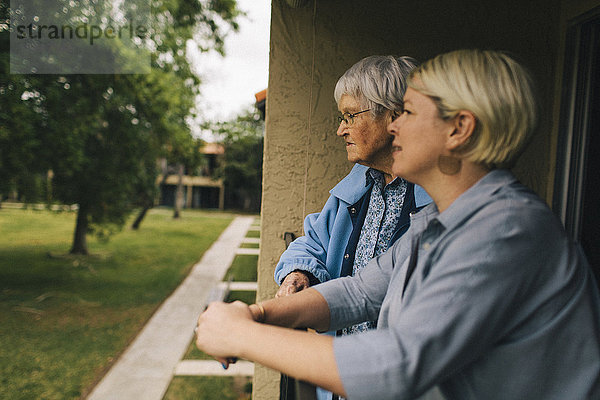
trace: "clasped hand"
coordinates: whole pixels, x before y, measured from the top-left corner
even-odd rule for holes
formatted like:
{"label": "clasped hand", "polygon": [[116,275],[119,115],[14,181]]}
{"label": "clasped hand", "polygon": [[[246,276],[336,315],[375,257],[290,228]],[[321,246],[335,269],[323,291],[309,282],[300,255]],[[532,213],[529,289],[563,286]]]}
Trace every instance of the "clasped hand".
{"label": "clasped hand", "polygon": [[239,301],[231,303],[214,302],[210,304],[204,312],[199,317],[196,332],[196,346],[201,350],[212,356],[226,368],[231,360],[240,356],[244,346],[244,339],[248,326],[253,323],[253,316],[248,305]]}

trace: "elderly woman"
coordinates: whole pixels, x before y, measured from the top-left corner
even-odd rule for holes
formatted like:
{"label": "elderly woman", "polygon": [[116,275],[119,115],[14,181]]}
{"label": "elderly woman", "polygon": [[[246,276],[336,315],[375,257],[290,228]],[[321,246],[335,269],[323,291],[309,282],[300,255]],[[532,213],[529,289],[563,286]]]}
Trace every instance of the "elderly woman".
{"label": "elderly woman", "polygon": [[[236,356],[250,359],[344,395],[351,399],[410,399],[437,384],[449,399],[600,399],[600,295],[590,269],[580,249],[568,240],[560,223],[541,199],[519,183],[508,170],[524,147],[534,127],[535,103],[528,74],[513,59],[501,53],[486,51],[458,51],[436,57],[413,72],[404,99],[404,113],[388,127],[394,136],[393,173],[421,185],[435,202],[412,217],[410,229],[388,252],[376,259],[355,276],[331,281],[293,295],[250,306],[239,303],[211,305],[199,320],[198,346],[216,357]],[[336,338],[300,332],[270,325],[314,327],[318,330],[334,329],[379,316],[378,330]],[[289,357],[280,357],[279,348],[285,347]]]}
{"label": "elderly woman", "polygon": [[[337,135],[344,139],[348,160],[356,164],[350,173],[330,191],[331,195],[320,213],[308,215],[304,223],[304,235],[294,241],[282,255],[275,269],[275,280],[280,286],[277,297],[293,293],[318,283],[342,276],[352,275],[363,268],[370,259],[386,251],[408,228],[410,213],[432,201],[422,189],[392,174],[391,138],[386,129],[394,116],[401,110],[408,74],[418,63],[410,57],[372,56],[361,60],[348,69],[337,82],[334,94],[340,113]],[[363,324],[352,329],[364,330],[369,324]]]}
{"label": "elderly woman", "polygon": [[[387,126],[401,110],[408,75],[418,64],[412,57],[370,56],[361,60],[348,69],[339,79],[334,90],[334,95],[340,114],[337,135],[344,139],[348,160],[355,164],[351,172],[330,191],[330,196],[320,213],[309,214],[304,221],[304,235],[294,241],[282,255],[275,269],[275,281],[281,286],[275,297],[285,296],[316,284],[343,276],[354,275],[364,267],[370,259],[383,253],[408,229],[410,213],[432,201],[423,189],[395,176],[392,172],[392,138],[387,132]],[[346,334],[372,329],[376,324],[375,320],[344,328],[341,333]],[[317,390],[318,400],[329,400],[337,398],[322,390]]]}

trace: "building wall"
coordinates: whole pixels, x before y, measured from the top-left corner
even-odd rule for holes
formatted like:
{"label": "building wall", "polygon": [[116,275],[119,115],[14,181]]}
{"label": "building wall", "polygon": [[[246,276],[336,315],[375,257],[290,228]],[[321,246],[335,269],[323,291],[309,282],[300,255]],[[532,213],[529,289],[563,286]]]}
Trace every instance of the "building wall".
{"label": "building wall", "polygon": [[[333,91],[337,79],[350,66],[363,57],[375,54],[409,55],[424,60],[442,52],[460,48],[483,48],[509,51],[529,67],[538,82],[542,114],[537,134],[513,171],[522,180],[550,203],[554,173],[554,155],[556,146],[558,94],[560,87],[562,40],[568,13],[578,15],[600,2],[589,0],[507,0],[500,2],[472,0],[388,1],[336,0],[322,1],[308,0],[305,6],[293,9],[283,0],[272,0],[269,91],[267,109],[263,179],[261,250],[259,261],[259,300],[271,298],[277,290],[273,280],[273,271],[281,252],[285,249],[284,233],[289,231],[301,236],[303,218],[308,213],[319,211],[328,196],[328,190],[350,170],[342,140],[335,136],[337,111]],[[254,385],[254,399],[278,399],[278,374],[257,366]]]}

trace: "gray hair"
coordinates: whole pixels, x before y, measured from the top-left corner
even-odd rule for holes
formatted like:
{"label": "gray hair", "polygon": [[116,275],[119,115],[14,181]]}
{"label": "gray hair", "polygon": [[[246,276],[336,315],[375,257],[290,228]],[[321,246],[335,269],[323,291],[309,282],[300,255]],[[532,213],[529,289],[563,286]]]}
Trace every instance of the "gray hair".
{"label": "gray hair", "polygon": [[419,64],[414,58],[406,56],[399,57],[391,56],[369,56],[361,60],[348,69],[339,79],[334,90],[334,97],[338,104],[343,95],[349,95],[355,97],[365,108],[370,109],[374,117],[381,116],[386,110],[395,111],[401,110],[403,106],[403,98],[407,85],[408,74]]}

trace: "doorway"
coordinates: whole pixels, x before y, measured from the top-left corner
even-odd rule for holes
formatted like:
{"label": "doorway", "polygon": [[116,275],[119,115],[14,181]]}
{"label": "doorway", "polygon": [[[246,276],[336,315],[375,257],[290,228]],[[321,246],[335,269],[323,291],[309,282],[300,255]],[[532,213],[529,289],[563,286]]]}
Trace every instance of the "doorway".
{"label": "doorway", "polygon": [[561,111],[561,122],[558,146],[557,169],[553,207],[559,213],[567,231],[574,240],[580,242],[597,279],[600,283],[600,9],[572,22],[567,35],[567,44],[565,74],[565,84],[563,88],[563,103]]}

